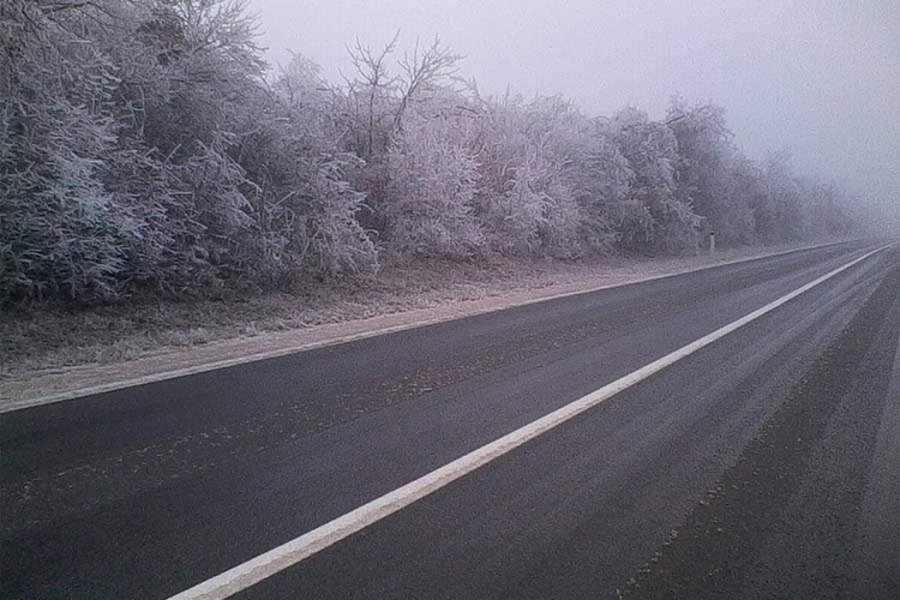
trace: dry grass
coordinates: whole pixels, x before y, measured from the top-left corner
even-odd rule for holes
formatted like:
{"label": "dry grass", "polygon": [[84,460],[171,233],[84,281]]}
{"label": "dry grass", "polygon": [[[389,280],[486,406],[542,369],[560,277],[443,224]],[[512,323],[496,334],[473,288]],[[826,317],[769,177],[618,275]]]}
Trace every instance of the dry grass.
{"label": "dry grass", "polygon": [[392,313],[533,291],[538,295],[560,288],[585,287],[628,281],[788,248],[783,247],[721,251],[714,258],[706,255],[654,259],[617,257],[579,261],[494,259],[475,263],[433,261],[395,262],[386,266],[379,274],[350,281],[335,282],[286,293],[274,293],[230,301],[148,302],[80,309],[50,308],[6,311],[0,315],[0,378],[79,365],[115,363],[172,349],[190,347],[217,341],[362,319]]}

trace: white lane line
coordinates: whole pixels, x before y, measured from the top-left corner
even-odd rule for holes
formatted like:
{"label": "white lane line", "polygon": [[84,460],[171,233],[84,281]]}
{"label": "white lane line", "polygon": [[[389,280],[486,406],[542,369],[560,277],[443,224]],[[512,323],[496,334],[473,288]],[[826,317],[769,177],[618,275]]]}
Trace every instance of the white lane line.
{"label": "white lane line", "polygon": [[168,600],[210,600],[227,598],[297,563],[407,506],[597,405],[624,390],[770,312],[809,290],[893,244],[888,244],[865,254],[727,325],[608,384],[425,475],[361,506],[298,537],[174,596]]}
{"label": "white lane line", "polygon": [[598,292],[604,290],[684,275],[712,268],[776,257],[792,253],[828,247],[860,240],[847,240],[797,248],[759,256],[754,256],[704,265],[686,270],[656,275],[619,283],[608,284],[505,304],[449,317],[445,316],[414,321],[323,340],[291,345],[226,359],[215,360],[186,367],[166,370],[137,377],[49,394],[30,399],[14,401],[7,404],[0,404],[0,414],[46,404],[55,403],[166,380],[294,354],[307,351],[418,328],[507,309]]}

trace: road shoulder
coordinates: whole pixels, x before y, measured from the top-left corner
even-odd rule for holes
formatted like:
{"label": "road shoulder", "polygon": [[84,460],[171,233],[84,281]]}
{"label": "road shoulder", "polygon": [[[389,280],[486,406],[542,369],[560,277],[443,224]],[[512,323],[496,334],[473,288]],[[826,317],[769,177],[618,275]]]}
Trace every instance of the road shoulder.
{"label": "road shoulder", "polygon": [[528,281],[521,287],[505,285],[493,290],[488,286],[473,298],[450,293],[422,308],[416,308],[414,303],[402,307],[399,312],[386,312],[397,308],[381,306],[385,313],[377,314],[379,307],[373,307],[374,316],[250,336],[245,335],[184,347],[159,347],[140,352],[123,360],[114,360],[106,364],[93,363],[57,366],[17,372],[0,380],[0,413],[94,394],[294,353],[312,349],[558,298],[772,256],[826,246],[833,243],[790,247],[745,249],[739,252],[724,252],[712,257],[705,255],[639,263],[625,263],[616,267],[596,269],[593,273],[581,270],[576,277],[557,282],[550,278],[545,281]]}

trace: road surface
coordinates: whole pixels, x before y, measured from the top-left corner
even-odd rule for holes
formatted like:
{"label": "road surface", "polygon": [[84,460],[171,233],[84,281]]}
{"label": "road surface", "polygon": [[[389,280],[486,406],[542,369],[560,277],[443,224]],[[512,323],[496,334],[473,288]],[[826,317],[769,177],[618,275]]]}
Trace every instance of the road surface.
{"label": "road surface", "polygon": [[[867,258],[786,303],[429,495],[237,593],[235,598],[757,598],[900,598],[900,251],[892,247]],[[0,595],[4,598],[168,598],[265,553],[676,351],[861,256],[876,246],[860,242],[800,251],[556,300],[11,413],[0,416],[0,536]]]}

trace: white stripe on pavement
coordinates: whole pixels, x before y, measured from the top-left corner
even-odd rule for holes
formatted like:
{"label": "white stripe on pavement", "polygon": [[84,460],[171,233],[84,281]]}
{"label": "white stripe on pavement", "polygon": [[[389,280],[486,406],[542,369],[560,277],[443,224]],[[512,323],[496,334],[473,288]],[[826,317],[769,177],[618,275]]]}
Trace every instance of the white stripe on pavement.
{"label": "white stripe on pavement", "polygon": [[755,320],[873,255],[893,245],[892,243],[869,252],[818,278],[729,324],[614,381],[431,472],[359,507],[300,536],[174,596],[168,600],[211,600],[227,598],[297,563],[409,505],[580,414]]}

